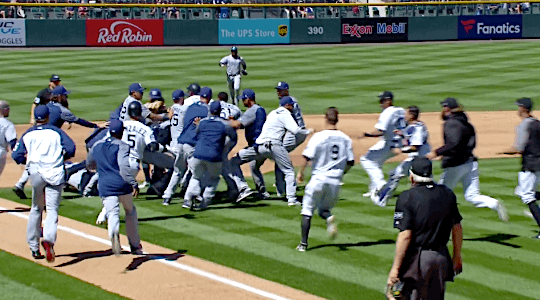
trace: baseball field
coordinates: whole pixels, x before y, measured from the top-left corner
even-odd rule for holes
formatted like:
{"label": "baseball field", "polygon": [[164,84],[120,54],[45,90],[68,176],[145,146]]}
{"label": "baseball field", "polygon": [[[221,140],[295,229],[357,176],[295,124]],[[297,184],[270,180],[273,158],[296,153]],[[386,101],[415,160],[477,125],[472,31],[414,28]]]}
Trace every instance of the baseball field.
{"label": "baseball field", "polygon": [[[480,155],[481,191],[503,201],[510,216],[509,224],[499,221],[495,212],[474,207],[463,199],[461,187],[455,190],[463,219],[464,237],[463,253],[464,271],[447,288],[447,299],[540,299],[537,290],[540,283],[540,242],[530,237],[538,233],[534,221],[523,214],[526,208],[514,194],[520,163],[518,158],[500,158],[495,154],[512,144],[514,126],[520,123],[515,112],[514,99],[525,96],[538,100],[540,74],[537,69],[539,44],[536,40],[503,42],[398,44],[353,46],[239,47],[239,53],[247,61],[249,76],[242,78],[242,85],[256,90],[258,100],[268,111],[278,106],[274,86],[279,81],[287,81],[291,87],[291,94],[297,97],[305,114],[320,115],[327,106],[336,106],[344,116],[338,126],[350,135],[370,130],[375,123],[379,110],[376,94],[391,89],[399,106],[418,105],[424,112],[438,112],[439,102],[449,96],[457,97],[469,112],[478,132],[478,147],[475,154]],[[307,294],[296,293],[294,289],[327,299],[381,299],[393,256],[397,231],[392,228],[394,201],[382,209],[360,195],[367,191],[368,177],[358,164],[345,176],[339,203],[333,211],[338,221],[339,237],[334,241],[327,240],[324,220],[314,217],[307,253],[300,253],[294,250],[300,239],[300,208],[291,208],[275,195],[273,172],[266,173],[267,185],[274,198],[266,201],[249,200],[240,205],[219,202],[203,213],[182,210],[177,201],[165,208],[155,196],[141,196],[135,202],[139,214],[141,238],[173,256],[162,255],[153,259],[187,263],[192,256],[293,288],[275,293],[286,299],[307,298]],[[103,120],[127,95],[127,88],[131,82],[140,82],[147,88],[159,87],[167,97],[166,104],[171,105],[170,93],[195,81],[213,88],[214,93],[227,90],[224,72],[218,65],[219,58],[228,54],[228,47],[206,48],[107,49],[83,50],[44,49],[3,51],[3,71],[0,75],[0,98],[11,102],[11,120],[18,124],[28,124],[30,105],[37,91],[45,87],[51,74],[59,74],[70,95],[70,108],[77,116],[91,120]],[[11,205],[10,212],[0,213],[0,228],[5,232],[0,239],[0,249],[16,255],[0,252],[1,260],[0,281],[6,299],[111,299],[136,296],[103,281],[123,277],[137,284],[132,290],[152,290],[136,276],[149,276],[166,281],[166,273],[150,263],[144,263],[138,268],[129,268],[136,260],[127,255],[115,260],[102,245],[93,250],[102,252],[81,255],[88,250],[65,233],[60,233],[56,251],[61,256],[55,264],[29,262],[30,254],[25,244],[23,212],[31,200],[19,200],[9,188],[22,170],[10,163],[0,179],[0,197],[19,203],[0,202],[0,207]],[[98,198],[82,198],[66,192],[60,211],[61,216],[84,223],[79,230],[106,238],[106,231],[93,224],[102,204]],[[191,275],[159,288],[177,291],[177,299],[227,299],[210,284],[189,281],[199,275]],[[441,142],[441,122],[436,113],[426,113],[424,117],[431,133],[432,143],[437,147]],[[65,131],[78,141],[78,159],[86,155],[82,143],[88,131],[75,126]],[[357,157],[376,140],[361,140],[354,143]],[[321,116],[308,116],[308,126],[321,129]],[[258,294],[246,294],[242,299],[264,299]],[[140,299],[165,299],[165,295],[154,294]],[[436,179],[442,171],[437,161],[434,166]],[[59,225],[76,226],[70,220],[62,219]],[[403,179],[397,193],[409,187]],[[386,174],[396,163],[387,163],[384,167]],[[232,271],[214,271],[228,278]],[[272,292],[276,286],[268,285],[265,290]],[[187,282],[189,293],[180,288]],[[19,134],[26,128],[22,125],[18,127]],[[292,155],[297,159],[301,152],[297,151]]]}

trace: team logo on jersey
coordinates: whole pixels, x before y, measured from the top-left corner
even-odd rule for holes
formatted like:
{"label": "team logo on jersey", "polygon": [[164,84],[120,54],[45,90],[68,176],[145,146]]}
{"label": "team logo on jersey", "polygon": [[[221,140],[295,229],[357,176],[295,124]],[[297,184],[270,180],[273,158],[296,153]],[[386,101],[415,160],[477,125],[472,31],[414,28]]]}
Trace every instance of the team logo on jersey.
{"label": "team logo on jersey", "polygon": [[278,28],[278,32],[279,36],[283,37],[287,36],[288,32],[288,26],[286,25],[279,25]]}

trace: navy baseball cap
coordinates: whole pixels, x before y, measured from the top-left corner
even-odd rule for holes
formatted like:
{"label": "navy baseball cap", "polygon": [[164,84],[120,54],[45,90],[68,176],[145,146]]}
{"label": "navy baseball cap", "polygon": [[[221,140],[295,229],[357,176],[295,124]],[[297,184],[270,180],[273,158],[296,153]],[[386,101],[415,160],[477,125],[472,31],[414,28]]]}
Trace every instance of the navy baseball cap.
{"label": "navy baseball cap", "polygon": [[457,100],[454,98],[446,98],[445,100],[440,102],[441,106],[443,107],[447,107],[451,109],[459,108],[458,107],[459,105]]}
{"label": "navy baseball cap", "polygon": [[417,156],[412,160],[411,165],[411,172],[416,175],[422,177],[428,178],[432,176],[432,164],[430,160],[425,157],[419,157]]}
{"label": "navy baseball cap", "polygon": [[389,99],[393,100],[393,93],[389,91],[385,91],[381,93],[378,96],[380,100],[384,100]]}
{"label": "navy baseball cap", "polygon": [[56,87],[51,92],[53,96],[62,95],[67,95],[71,93],[71,92],[66,90],[64,86],[61,85]]}
{"label": "navy baseball cap", "polygon": [[238,50],[236,46],[232,46],[234,47],[231,47],[231,52],[237,52]]}
{"label": "navy baseball cap", "polygon": [[520,98],[514,103],[517,104],[519,106],[523,107],[528,110],[531,110],[533,106],[533,103],[531,99],[529,98]]}
{"label": "navy baseball cap", "polygon": [[255,92],[251,89],[245,89],[242,93],[241,97],[240,98],[244,100],[245,99],[250,99],[255,100]]}
{"label": "navy baseball cap", "polygon": [[117,119],[113,119],[115,120],[111,120],[109,126],[109,131],[111,134],[115,134],[123,132],[124,128],[123,126],[123,122]]}
{"label": "navy baseball cap", "polygon": [[175,90],[172,94],[172,99],[174,100],[178,100],[186,95],[184,94],[183,90],[179,89],[177,90]]}
{"label": "navy baseball cap", "polygon": [[212,89],[208,87],[204,87],[201,89],[200,96],[207,99],[211,99],[212,97]]}
{"label": "navy baseball cap", "polygon": [[47,106],[45,105],[38,105],[34,110],[34,116],[35,120],[42,121],[46,119],[49,115],[49,110]]}
{"label": "navy baseball cap", "polygon": [[151,90],[149,94],[151,100],[156,100],[163,99],[162,97],[161,90],[157,88],[155,88]]}
{"label": "navy baseball cap", "polygon": [[50,81],[50,82],[61,81],[60,77],[58,76],[60,75],[57,75],[53,74],[52,76],[51,74]]}
{"label": "navy baseball cap", "polygon": [[280,102],[280,106],[284,106],[289,104],[293,105],[294,104],[294,100],[289,96],[284,96],[286,97],[281,98],[279,104]]}
{"label": "navy baseball cap", "polygon": [[221,101],[213,101],[210,105],[210,113],[214,115],[219,115],[221,111]]}
{"label": "navy baseball cap", "polygon": [[288,83],[280,81],[275,88],[275,89],[284,90],[289,89],[289,87]]}
{"label": "navy baseball cap", "polygon": [[134,92],[138,92],[143,93],[146,88],[142,87],[143,86],[139,83],[132,83],[129,87],[129,94],[133,93]]}

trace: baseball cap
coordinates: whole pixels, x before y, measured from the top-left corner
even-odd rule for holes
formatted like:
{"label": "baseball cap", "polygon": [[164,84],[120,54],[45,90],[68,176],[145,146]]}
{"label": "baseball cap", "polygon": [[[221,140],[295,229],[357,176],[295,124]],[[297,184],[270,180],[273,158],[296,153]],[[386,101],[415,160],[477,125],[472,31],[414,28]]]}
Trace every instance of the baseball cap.
{"label": "baseball cap", "polygon": [[139,83],[132,83],[129,87],[129,94],[133,93],[134,92],[138,92],[143,93],[146,88],[142,87],[143,86]]}
{"label": "baseball cap", "polygon": [[237,53],[238,50],[236,46],[232,46],[234,47],[231,47],[231,52],[235,52],[236,51]]}
{"label": "baseball cap", "polygon": [[161,90],[157,88],[155,88],[151,90],[149,94],[151,100],[154,100],[163,99],[162,97]]}
{"label": "baseball cap", "polygon": [[454,98],[446,98],[445,100],[440,102],[441,106],[450,108],[451,109],[458,108],[459,105],[457,100]]}
{"label": "baseball cap", "polygon": [[208,99],[211,99],[212,97],[212,90],[208,87],[204,87],[201,89],[200,96],[201,97]]}
{"label": "baseball cap", "polygon": [[219,115],[221,111],[221,101],[212,101],[214,102],[210,103],[210,113],[214,115]]}
{"label": "baseball cap", "polygon": [[66,90],[64,86],[61,85],[56,87],[51,92],[53,96],[62,95],[67,95],[71,93],[71,92]]}
{"label": "baseball cap", "polygon": [[172,94],[172,98],[173,100],[177,100],[180,99],[180,98],[185,96],[184,92],[182,91],[184,90],[179,89],[177,90],[175,90]]}
{"label": "baseball cap", "polygon": [[35,120],[42,121],[46,119],[49,115],[49,110],[47,106],[45,105],[38,105],[34,110],[34,116]]}
{"label": "baseball cap", "polygon": [[58,81],[62,81],[61,80],[59,75],[52,74],[54,75],[51,75],[50,80],[50,82]]}
{"label": "baseball cap", "polygon": [[294,104],[294,103],[293,99],[289,96],[284,96],[286,97],[281,98],[279,104],[280,102],[280,106],[284,106],[290,104]]}
{"label": "baseball cap", "polygon": [[280,81],[275,88],[276,89],[278,89],[282,90],[289,89],[289,87],[288,83]]}
{"label": "baseball cap", "polygon": [[526,109],[531,110],[533,106],[533,103],[531,99],[529,98],[520,98],[514,103],[525,108]]}
{"label": "baseball cap", "polygon": [[393,93],[389,91],[385,91],[381,93],[378,96],[380,100],[390,99],[393,100]]}
{"label": "baseball cap", "polygon": [[411,172],[416,175],[421,177],[430,178],[432,175],[432,164],[430,160],[425,157],[419,157],[417,156],[412,160],[411,165]]}
{"label": "baseball cap", "polygon": [[115,120],[111,120],[109,126],[109,131],[111,134],[115,134],[120,133],[124,130],[122,121],[121,121],[117,119],[113,119]]}
{"label": "baseball cap", "polygon": [[242,93],[242,94],[240,98],[243,99],[255,99],[255,92],[251,89],[245,89]]}

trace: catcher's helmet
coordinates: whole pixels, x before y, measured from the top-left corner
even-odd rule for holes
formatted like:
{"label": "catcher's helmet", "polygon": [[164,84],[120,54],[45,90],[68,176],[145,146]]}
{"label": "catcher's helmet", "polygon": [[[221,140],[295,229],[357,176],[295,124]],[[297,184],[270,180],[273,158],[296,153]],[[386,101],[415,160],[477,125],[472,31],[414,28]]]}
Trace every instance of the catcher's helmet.
{"label": "catcher's helmet", "polygon": [[190,84],[187,88],[188,91],[193,93],[197,95],[200,93],[200,89],[201,89],[198,83],[194,83]]}
{"label": "catcher's helmet", "polygon": [[142,114],[142,107],[141,103],[137,101],[132,101],[128,106],[127,112],[130,117],[140,117]]}

